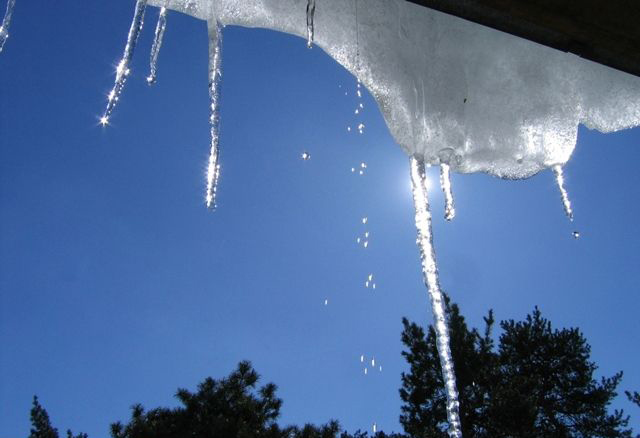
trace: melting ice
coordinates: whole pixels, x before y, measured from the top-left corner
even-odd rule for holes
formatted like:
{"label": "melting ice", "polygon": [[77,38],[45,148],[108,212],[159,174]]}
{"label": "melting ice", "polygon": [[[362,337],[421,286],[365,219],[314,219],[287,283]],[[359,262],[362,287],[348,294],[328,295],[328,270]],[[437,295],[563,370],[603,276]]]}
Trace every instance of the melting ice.
{"label": "melting ice", "polygon": [[[342,0],[323,0],[321,16],[315,17],[315,0],[308,0],[304,21],[299,0],[148,0],[151,5],[173,9],[207,21],[209,30],[209,77],[211,141],[207,180],[207,206],[214,207],[220,167],[218,160],[218,84],[220,77],[220,26],[229,24],[278,30],[306,38],[308,45],[315,44],[358,78],[357,96],[361,97],[360,82],[367,87],[376,101],[395,140],[411,158],[411,175],[423,272],[431,300],[447,397],[447,411],[451,437],[461,437],[455,379],[431,233],[431,219],[424,176],[424,166],[440,164],[447,219],[453,218],[454,211],[449,172],[483,172],[509,179],[527,178],[546,168],[553,168],[567,215],[571,218],[572,213],[561,170],[575,147],[578,123],[606,132],[637,126],[640,122],[640,79],[579,58],[402,0],[368,0],[366,9]],[[138,0],[122,61],[118,65],[115,84],[109,96],[107,109],[100,122],[107,124],[129,73],[129,63],[142,25],[146,1]],[[6,38],[7,32],[3,21],[0,45]],[[449,158],[445,161],[440,160],[444,150]],[[361,166],[357,172],[362,175],[366,166]],[[14,0],[9,0],[9,13]]]}
{"label": "melting ice", "polygon": [[8,0],[4,17],[0,26],[0,54],[2,51],[5,43],[9,36],[9,28],[15,4],[15,0]]}

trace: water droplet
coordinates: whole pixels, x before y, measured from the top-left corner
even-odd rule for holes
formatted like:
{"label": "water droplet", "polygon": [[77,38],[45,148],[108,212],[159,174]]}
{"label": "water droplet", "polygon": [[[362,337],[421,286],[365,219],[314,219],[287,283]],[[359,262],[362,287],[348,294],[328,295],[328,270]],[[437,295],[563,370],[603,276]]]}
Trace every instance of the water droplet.
{"label": "water droplet", "polygon": [[360,167],[363,168],[367,168],[367,164],[365,162],[361,162]]}
{"label": "water droplet", "polygon": [[379,369],[379,371],[382,372],[382,367],[380,364]]}
{"label": "water droplet", "polygon": [[363,175],[364,173],[361,169],[359,172],[360,175]]}
{"label": "water droplet", "polygon": [[356,239],[357,243],[360,243],[361,242],[361,238],[359,237]]}
{"label": "water droplet", "polygon": [[580,232],[578,231],[573,231],[572,234],[574,238],[574,239],[578,239],[580,236]]}
{"label": "water droplet", "polygon": [[373,274],[369,274],[368,279],[370,282],[372,280],[373,276]]}
{"label": "water droplet", "polygon": [[375,367],[375,358],[372,358],[371,362],[371,366],[374,367]]}
{"label": "water droplet", "polygon": [[362,109],[363,109],[363,103],[359,103],[359,108]]}
{"label": "water droplet", "polygon": [[359,114],[359,109],[355,109],[354,113],[357,114]]}
{"label": "water droplet", "polygon": [[352,174],[354,171],[355,173],[355,169],[353,166],[351,169]]}
{"label": "water droplet", "polygon": [[366,239],[367,238],[369,237],[369,232],[368,231],[366,232],[365,233],[364,235]]}
{"label": "water droplet", "polygon": [[363,217],[362,219],[362,223],[365,224],[367,224],[368,220],[368,219],[367,217]]}
{"label": "water droplet", "polygon": [[303,151],[301,155],[302,160],[306,161],[310,159],[311,156],[310,155],[307,151]]}
{"label": "water droplet", "polygon": [[361,355],[360,359],[361,363],[364,362],[364,355]]}
{"label": "water droplet", "polygon": [[376,289],[376,283],[373,283],[372,285],[372,289]]}
{"label": "water droplet", "polygon": [[363,246],[365,248],[369,247],[368,246],[368,241],[364,241]]}
{"label": "water droplet", "polygon": [[351,131],[351,127],[349,125],[347,128],[348,133],[349,132]]}
{"label": "water droplet", "polygon": [[366,376],[368,372],[367,368],[364,368],[364,373]]}
{"label": "water droplet", "polygon": [[328,304],[328,299],[325,299],[324,301],[324,305],[327,306]]}
{"label": "water droplet", "polygon": [[368,288],[369,286],[369,281],[365,281],[365,287]]}

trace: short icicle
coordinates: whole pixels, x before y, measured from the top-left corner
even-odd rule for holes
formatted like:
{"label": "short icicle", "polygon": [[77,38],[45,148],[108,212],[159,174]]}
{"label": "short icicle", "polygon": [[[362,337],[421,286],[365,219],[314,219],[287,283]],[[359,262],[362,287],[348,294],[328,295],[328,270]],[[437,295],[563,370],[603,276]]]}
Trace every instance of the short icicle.
{"label": "short icicle", "polygon": [[567,192],[565,188],[565,185],[562,166],[558,165],[553,165],[552,169],[555,175],[557,185],[559,189],[565,213],[568,218],[573,222],[573,213],[570,200]]}
{"label": "short icicle", "polygon": [[455,209],[454,202],[451,185],[450,174],[450,166],[445,163],[440,163],[440,181],[442,189],[444,194],[445,204],[445,219],[450,222],[455,216]]}
{"label": "short icicle", "polygon": [[209,209],[215,209],[216,205],[216,198],[217,186],[220,172],[219,155],[219,89],[221,74],[221,50],[222,30],[217,20],[208,20],[209,47],[209,71],[208,71],[210,106],[210,151],[207,172],[206,204]]}
{"label": "short icicle", "polygon": [[167,7],[161,7],[156,27],[150,55],[150,71],[149,75],[146,79],[148,84],[151,85],[155,83],[157,79],[157,63],[160,50],[162,46],[164,33],[166,28],[167,14]]}
{"label": "short icicle", "polygon": [[130,72],[129,65],[134,53],[138,38],[143,25],[145,11],[147,4],[147,0],[137,0],[134,14],[130,28],[123,56],[116,69],[116,76],[115,83],[108,96],[108,101],[106,109],[99,122],[104,126],[108,124],[112,113],[118,101]]}
{"label": "short icicle", "polygon": [[426,183],[425,166],[424,161],[421,157],[413,156],[410,161],[412,189],[415,211],[415,220],[418,234],[417,243],[420,249],[423,275],[429,293],[437,338],[437,347],[441,364],[447,400],[446,409],[449,426],[449,435],[453,438],[462,438],[461,426],[459,416],[459,406],[453,360],[451,354],[449,333],[446,318],[443,295],[440,289],[438,277],[438,272],[433,243],[431,218]]}
{"label": "short icicle", "polygon": [[14,8],[15,4],[15,0],[8,0],[4,17],[0,26],[0,54],[2,51],[5,43],[9,36],[9,28]]}
{"label": "short icicle", "polygon": [[307,5],[306,11],[307,29],[307,46],[310,50],[312,48],[314,37],[314,24],[315,4],[315,0],[308,0]]}

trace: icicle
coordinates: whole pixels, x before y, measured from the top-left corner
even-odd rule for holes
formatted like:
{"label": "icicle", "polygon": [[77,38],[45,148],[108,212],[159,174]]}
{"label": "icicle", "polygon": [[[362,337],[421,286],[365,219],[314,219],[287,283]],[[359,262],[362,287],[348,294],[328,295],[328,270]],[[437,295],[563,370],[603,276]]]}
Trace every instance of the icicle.
{"label": "icicle", "polygon": [[15,4],[15,0],[8,0],[5,14],[0,27],[0,53],[1,53],[4,45],[9,36],[9,28]]}
{"label": "icicle", "polygon": [[459,416],[459,406],[453,362],[451,354],[449,336],[444,305],[444,299],[439,285],[438,272],[432,237],[431,215],[429,207],[428,196],[425,180],[425,165],[422,158],[414,156],[410,159],[412,188],[415,210],[415,220],[418,234],[417,243],[420,248],[423,276],[429,292],[437,338],[437,346],[441,364],[447,399],[446,410],[449,423],[449,433],[452,438],[462,438]]}
{"label": "icicle", "polygon": [[147,0],[137,0],[134,14],[130,28],[123,56],[118,65],[116,71],[116,77],[114,86],[108,96],[108,101],[106,109],[100,121],[103,126],[109,124],[109,119],[113,111],[123,89],[127,78],[130,73],[129,64],[132,58],[138,38],[143,25],[145,9],[147,4]]}
{"label": "icicle", "polygon": [[210,152],[207,173],[206,204],[208,208],[215,209],[217,185],[220,171],[220,166],[218,161],[219,155],[219,115],[218,111],[219,103],[219,86],[221,74],[221,44],[222,34],[220,26],[217,20],[208,20],[209,46],[209,85],[210,107]]}
{"label": "icicle", "polygon": [[563,168],[559,165],[554,165],[552,168],[556,178],[556,182],[560,191],[562,201],[565,213],[570,220],[573,221],[573,212],[571,207],[571,203],[569,199],[568,194],[565,188],[564,183]]}
{"label": "icicle", "polygon": [[155,31],[153,44],[151,49],[150,60],[150,74],[146,79],[148,84],[151,85],[155,83],[157,78],[157,62],[160,50],[163,42],[163,38],[166,26],[167,7],[161,7]]}
{"label": "icicle", "polygon": [[315,0],[308,0],[307,5],[306,11],[307,23],[307,46],[310,50],[312,48],[314,37],[314,24],[315,4]]}
{"label": "icicle", "polygon": [[444,194],[445,202],[445,219],[450,222],[455,216],[455,212],[454,201],[451,188],[450,173],[450,169],[449,165],[445,163],[440,163],[440,181],[442,189]]}

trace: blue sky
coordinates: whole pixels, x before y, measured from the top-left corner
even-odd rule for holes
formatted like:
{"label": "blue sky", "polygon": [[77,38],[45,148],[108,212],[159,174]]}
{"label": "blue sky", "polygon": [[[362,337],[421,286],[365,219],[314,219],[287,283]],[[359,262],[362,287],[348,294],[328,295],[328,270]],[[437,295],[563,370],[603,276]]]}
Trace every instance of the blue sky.
{"label": "blue sky", "polygon": [[[356,80],[317,48],[309,51],[302,39],[268,31],[228,28],[224,30],[219,207],[213,214],[204,207],[204,180],[208,149],[207,40],[205,23],[170,12],[156,87],[147,87],[148,56],[157,10],[150,7],[128,84],[108,128],[98,126],[131,18],[134,2],[17,2],[9,38],[0,59],[0,438],[28,435],[31,397],[37,393],[56,426],[104,438],[112,421],[128,419],[130,405],[139,402],[148,407],[174,404],[173,394],[178,387],[192,388],[206,376],[223,377],[242,359],[251,360],[265,382],[275,382],[284,401],[281,423],[325,422],[335,417],[347,428],[398,430],[400,372],[406,368],[400,353],[401,316],[426,324],[432,317],[420,271],[406,156],[392,140],[371,97],[365,93],[362,118],[354,116]],[[566,221],[551,172],[544,172],[526,181],[503,181],[484,175],[453,175],[458,216],[445,224],[440,189],[432,190],[435,241],[443,288],[457,301],[473,326],[493,307],[498,319],[521,319],[537,304],[556,326],[579,326],[589,341],[601,376],[625,371],[621,389],[640,389],[638,262],[639,128],[607,135],[581,128],[577,148],[564,172],[576,216],[574,225]],[[361,217],[367,216],[371,241],[366,251],[355,242],[365,230]],[[622,399],[616,404],[635,416],[632,425],[640,430],[640,411]],[[384,367],[364,375],[361,354]],[[376,292],[363,286],[369,272],[375,274]],[[363,161],[369,166],[362,177],[349,170]],[[367,126],[361,136],[354,128],[361,120]],[[304,149],[312,155],[309,161],[299,159]],[[583,234],[577,241],[570,236],[575,228]]]}

